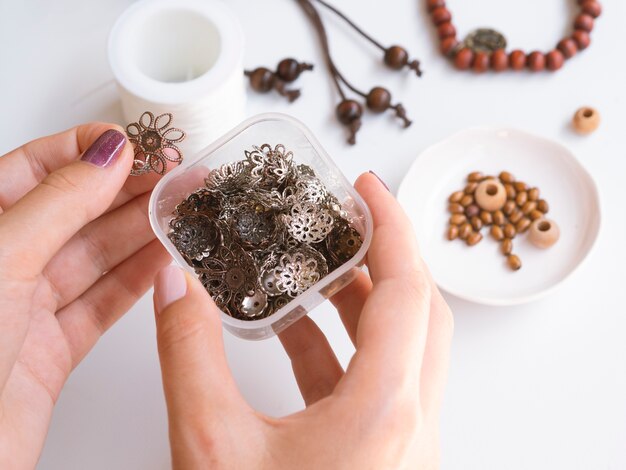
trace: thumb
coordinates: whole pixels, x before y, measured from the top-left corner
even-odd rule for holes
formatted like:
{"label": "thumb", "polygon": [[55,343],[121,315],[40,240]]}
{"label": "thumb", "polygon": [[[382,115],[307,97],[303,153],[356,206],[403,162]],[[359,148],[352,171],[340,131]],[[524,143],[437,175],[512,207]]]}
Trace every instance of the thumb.
{"label": "thumb", "polygon": [[247,407],[237,388],[228,366],[225,354],[219,310],[200,282],[176,266],[168,266],[160,271],[155,280],[154,302],[156,315],[157,338],[165,396],[167,404],[170,424],[174,431],[183,429],[199,427],[205,431],[212,426],[223,428],[223,419],[231,419],[235,413],[242,412]]}

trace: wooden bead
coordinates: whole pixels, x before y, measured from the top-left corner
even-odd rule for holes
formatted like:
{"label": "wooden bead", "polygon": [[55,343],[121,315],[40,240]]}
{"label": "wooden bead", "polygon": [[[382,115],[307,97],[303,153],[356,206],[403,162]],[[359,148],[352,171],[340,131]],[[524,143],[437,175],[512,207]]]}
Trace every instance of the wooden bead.
{"label": "wooden bead", "polygon": [[535,187],[536,188],[532,188],[527,192],[528,194],[528,200],[531,201],[536,201],[539,199],[540,193],[539,189]]}
{"label": "wooden bead", "polygon": [[483,225],[482,220],[477,216],[473,216],[472,218],[471,216],[470,222],[474,230],[478,232],[482,229]]}
{"label": "wooden bead", "polygon": [[339,121],[344,124],[348,125],[361,117],[363,111],[362,107],[359,103],[354,100],[346,99],[339,103],[336,109],[336,114]]}
{"label": "wooden bead", "polygon": [[280,79],[284,81],[289,83],[295,81],[299,76],[302,70],[299,62],[292,58],[288,58],[280,61],[277,67],[276,73]]}
{"label": "wooden bead", "polygon": [[259,67],[252,72],[250,76],[250,82],[251,86],[255,91],[263,93],[270,91],[273,87],[276,80],[275,74],[270,70],[263,67]]}
{"label": "wooden bead", "polygon": [[473,246],[479,243],[483,238],[483,236],[478,232],[471,232],[467,238],[466,242],[468,246]]}
{"label": "wooden bead", "polygon": [[536,209],[529,214],[529,218],[533,221],[543,217],[544,214],[540,211]]}
{"label": "wooden bead", "polygon": [[504,213],[500,210],[499,210],[492,213],[493,223],[494,225],[503,226],[505,222],[505,218]]}
{"label": "wooden bead", "polygon": [[491,213],[487,211],[483,211],[480,213],[480,217],[484,225],[489,225],[493,224],[493,218]]}
{"label": "wooden bead", "polygon": [[491,228],[490,233],[493,239],[494,238],[496,241],[500,241],[504,239],[504,233],[502,227],[501,227],[497,225],[493,225]]}
{"label": "wooden bead", "polygon": [[582,30],[588,32],[588,33],[592,31],[594,26],[594,20],[592,16],[584,13],[577,16],[574,23],[574,28],[577,30]]}
{"label": "wooden bead", "polygon": [[526,202],[522,208],[522,212],[524,215],[528,215],[535,210],[537,206],[537,202],[535,201],[530,201],[530,200]]}
{"label": "wooden bead", "polygon": [[523,217],[522,219],[518,221],[516,225],[516,229],[517,233],[525,233],[529,228],[531,224],[531,222],[529,218]]}
{"label": "wooden bead", "polygon": [[529,189],[527,184],[521,181],[516,181],[514,184],[514,186],[517,192],[527,191]]}
{"label": "wooden bead", "polygon": [[506,202],[506,192],[504,186],[499,181],[492,179],[486,180],[480,183],[476,189],[474,196],[477,204],[483,209],[489,211],[495,211],[501,209]]}
{"label": "wooden bead", "polygon": [[485,177],[483,173],[481,172],[476,171],[469,174],[467,178],[467,181],[471,183],[475,182],[479,182],[483,180]]}
{"label": "wooden bead", "polygon": [[527,64],[530,70],[534,72],[538,72],[544,70],[546,66],[546,58],[544,54],[538,51],[533,51],[528,57]]}
{"label": "wooden bead", "polygon": [[513,243],[511,239],[507,238],[505,238],[502,242],[500,247],[501,251],[502,254],[506,255],[510,255],[512,252],[513,247]]}
{"label": "wooden bead", "polygon": [[472,218],[479,215],[480,213],[480,209],[476,204],[472,204],[466,207],[465,209],[465,213],[468,218]]}
{"label": "wooden bead", "polygon": [[448,199],[450,203],[456,203],[460,202],[463,197],[466,194],[462,191],[457,191],[453,193],[452,193]]}
{"label": "wooden bead", "polygon": [[522,219],[524,215],[520,210],[516,209],[513,213],[509,215],[509,220],[512,224],[516,224]]}
{"label": "wooden bead", "polygon": [[507,259],[507,263],[510,268],[515,271],[521,269],[522,265],[520,258],[516,255],[510,254]]}
{"label": "wooden bead", "polygon": [[447,8],[443,7],[438,7],[431,11],[431,16],[432,20],[435,25],[438,26],[444,23],[451,21],[452,17],[450,12]]}
{"label": "wooden bead", "polygon": [[458,203],[451,203],[448,208],[449,212],[452,214],[460,214],[465,212],[465,208]]}
{"label": "wooden bead", "polygon": [[591,40],[589,33],[585,31],[581,30],[577,30],[572,34],[572,38],[576,43],[579,50],[583,50],[590,46]]}
{"label": "wooden bead", "polygon": [[467,48],[462,48],[464,49],[459,50],[454,59],[454,63],[456,67],[460,70],[466,70],[470,68],[472,64],[474,58],[474,54],[472,50]]}
{"label": "wooden bead", "polygon": [[557,242],[560,236],[560,230],[558,226],[554,221],[546,219],[536,219],[531,225],[529,235],[530,241],[536,246],[540,248],[549,248]]}
{"label": "wooden bead", "polygon": [[528,199],[528,195],[526,191],[520,191],[522,192],[518,192],[518,193],[515,200],[516,204],[521,207],[522,206],[526,203]]}
{"label": "wooden bead", "polygon": [[490,63],[493,70],[499,72],[508,69],[509,65],[509,57],[504,49],[496,49],[491,55]]}
{"label": "wooden bead", "polygon": [[440,24],[437,29],[438,31],[438,35],[441,40],[451,37],[456,38],[456,29],[454,25],[450,22],[446,22],[441,24]]}
{"label": "wooden bead", "polygon": [[505,215],[509,216],[514,212],[516,208],[516,204],[515,201],[509,199],[507,201],[503,207],[502,211],[503,211]]}
{"label": "wooden bead", "polygon": [[579,109],[575,114],[573,120],[573,124],[574,128],[578,133],[583,134],[588,134],[593,132],[599,127],[600,123],[600,115],[594,108],[584,107]]}
{"label": "wooden bead", "polygon": [[445,7],[445,0],[427,0],[427,4],[429,12],[430,11],[432,11],[437,8],[441,7]]}
{"label": "wooden bead", "polygon": [[515,226],[513,224],[509,223],[504,226],[503,231],[506,238],[510,238],[511,239],[515,238],[515,237],[517,233]]}
{"label": "wooden bead", "polygon": [[461,199],[460,203],[463,207],[467,207],[472,204],[474,203],[474,197],[471,195],[466,195]]}
{"label": "wooden bead", "polygon": [[585,13],[589,15],[594,18],[596,18],[600,16],[602,12],[602,6],[597,1],[593,0],[586,0],[581,3],[581,10]]}
{"label": "wooden bead", "polygon": [[474,194],[477,188],[479,183],[475,181],[471,181],[465,186],[464,190],[465,194]]}
{"label": "wooden bead", "polygon": [[366,101],[367,107],[372,111],[376,113],[381,113],[387,110],[391,103],[391,96],[390,92],[386,89],[381,87],[375,87],[370,90],[367,96]]}
{"label": "wooden bead", "polygon": [[474,57],[472,67],[474,72],[479,73],[483,73],[489,69],[490,59],[489,55],[485,52],[477,52]]}
{"label": "wooden bead", "polygon": [[578,46],[575,40],[571,38],[565,38],[558,43],[557,47],[561,52],[563,54],[564,58],[568,59],[572,57],[576,54],[578,50]]}
{"label": "wooden bead", "polygon": [[546,56],[546,66],[548,70],[553,71],[559,70],[563,65],[565,61],[565,58],[562,52],[558,50],[551,50]]}
{"label": "wooden bead", "polygon": [[457,39],[454,37],[449,37],[442,40],[441,45],[441,51],[443,55],[448,56],[452,54],[452,53],[459,43]]}
{"label": "wooden bead", "polygon": [[472,228],[470,224],[469,223],[465,223],[459,227],[459,235],[458,233],[459,238],[463,239],[464,240],[468,238],[468,237],[472,232]]}
{"label": "wooden bead", "polygon": [[543,214],[547,214],[549,211],[549,206],[546,200],[542,199],[538,201],[537,202],[537,209],[543,213]]}
{"label": "wooden bead", "polygon": [[459,237],[459,229],[457,226],[453,225],[451,225],[448,230],[447,235],[448,240],[452,241],[453,240]]}
{"label": "wooden bead", "polygon": [[502,171],[499,175],[499,178],[502,183],[507,184],[511,184],[515,182],[515,178],[514,177],[510,172],[506,171]]}
{"label": "wooden bead", "polygon": [[504,184],[507,195],[507,198],[510,199],[515,199],[517,193],[514,187],[511,183]]}
{"label": "wooden bead", "polygon": [[384,61],[387,66],[393,69],[398,70],[403,68],[408,62],[409,57],[407,51],[403,47],[395,45],[396,46],[392,46],[385,50]]}
{"label": "wooden bead", "polygon": [[509,55],[509,59],[511,68],[518,71],[525,69],[527,59],[526,55],[523,51],[519,50],[514,50]]}

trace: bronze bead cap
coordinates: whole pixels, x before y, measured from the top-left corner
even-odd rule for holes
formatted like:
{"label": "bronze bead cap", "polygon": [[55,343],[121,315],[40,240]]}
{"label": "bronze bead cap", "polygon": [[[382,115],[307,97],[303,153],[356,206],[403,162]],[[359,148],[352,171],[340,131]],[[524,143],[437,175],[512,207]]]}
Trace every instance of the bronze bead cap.
{"label": "bronze bead cap", "polygon": [[173,116],[170,112],[155,117],[153,113],[146,111],[141,116],[138,121],[127,125],[126,132],[130,142],[134,145],[134,160],[130,175],[139,176],[152,171],[163,176],[167,168],[167,160],[179,164],[183,159],[182,151],[174,144],[181,142],[185,139],[186,133],[181,129],[170,127],[173,121]]}
{"label": "bronze bead cap", "polygon": [[244,320],[254,320],[268,317],[353,257],[362,245],[362,238],[338,200],[309,166],[296,163],[294,154],[282,145],[263,144],[244,151],[242,160],[230,162],[210,171],[205,180],[205,186],[196,190],[176,207],[170,225],[169,239],[195,272],[220,309],[232,317]]}

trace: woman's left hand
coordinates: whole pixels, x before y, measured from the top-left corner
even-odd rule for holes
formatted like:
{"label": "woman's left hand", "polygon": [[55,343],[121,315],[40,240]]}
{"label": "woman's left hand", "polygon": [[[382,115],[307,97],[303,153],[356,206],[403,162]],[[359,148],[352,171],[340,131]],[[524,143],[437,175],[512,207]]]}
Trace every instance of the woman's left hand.
{"label": "woman's left hand", "polygon": [[68,376],[106,330],[132,306],[151,285],[156,272],[171,260],[150,229],[147,214],[149,192],[157,180],[155,175],[127,179],[133,160],[133,151],[120,129],[108,124],[89,124],[29,143],[0,158],[0,469],[34,469],[42,450],[53,407]]}

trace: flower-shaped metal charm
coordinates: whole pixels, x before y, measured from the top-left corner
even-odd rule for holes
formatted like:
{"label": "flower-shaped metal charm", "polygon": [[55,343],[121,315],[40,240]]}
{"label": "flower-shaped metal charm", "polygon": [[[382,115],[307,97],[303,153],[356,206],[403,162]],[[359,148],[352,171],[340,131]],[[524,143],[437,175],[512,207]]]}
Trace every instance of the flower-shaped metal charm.
{"label": "flower-shaped metal charm", "polygon": [[259,248],[268,246],[273,243],[277,229],[277,220],[274,212],[270,210],[266,210],[261,206],[248,206],[239,211],[234,213],[232,221],[234,231],[238,236],[241,243],[247,247],[254,248]]}
{"label": "flower-shaped metal charm", "polygon": [[278,264],[274,270],[277,288],[281,291],[286,293],[292,297],[296,297],[304,292],[316,283],[328,273],[328,267],[322,255],[315,250],[309,248],[305,248],[300,250],[295,250],[289,253],[284,254],[280,259]]}
{"label": "flower-shaped metal charm", "polygon": [[308,203],[301,204],[297,203],[292,206],[290,215],[284,215],[283,219],[289,233],[294,239],[302,243],[311,244],[322,242],[330,232],[332,230],[334,219],[330,212],[326,208]]}
{"label": "flower-shaped metal charm", "polygon": [[285,182],[292,173],[294,169],[293,160],[293,153],[289,151],[281,144],[276,145],[273,150],[269,144],[264,144],[260,147],[254,147],[254,151],[245,151],[247,161],[250,165],[252,177],[258,186],[265,188],[276,188]]}
{"label": "flower-shaped metal charm", "polygon": [[287,203],[291,205],[298,203],[309,203],[319,205],[324,204],[328,198],[328,193],[326,188],[322,182],[316,177],[307,176],[297,180],[293,185],[287,187],[284,192],[283,196]]}
{"label": "flower-shaped metal charm", "polygon": [[177,205],[175,213],[179,215],[188,214],[200,213],[216,217],[220,212],[222,204],[223,196],[220,192],[207,189],[201,188],[188,196],[186,199]]}
{"label": "flower-shaped metal charm", "polygon": [[257,290],[258,273],[254,261],[251,256],[238,246],[229,247],[220,246],[215,255],[202,261],[201,265],[195,268],[200,280],[211,295],[218,306],[234,317],[241,318],[243,314],[239,311],[244,298],[254,295]]}
{"label": "flower-shaped metal charm", "polygon": [[172,114],[166,113],[155,118],[151,112],[144,112],[138,122],[132,123],[127,126],[126,131],[130,142],[134,144],[134,153],[135,157],[131,171],[131,175],[136,176],[145,174],[151,171],[163,175],[167,167],[167,161],[178,163],[182,162],[183,156],[179,148],[174,144],[183,141],[186,135],[184,131],[177,128],[170,128],[173,118]]}
{"label": "flower-shaped metal charm", "polygon": [[209,188],[218,190],[226,194],[238,191],[247,186],[250,178],[248,169],[248,165],[246,161],[238,161],[222,165],[218,168],[211,171],[205,180],[206,185]]}
{"label": "flower-shaped metal charm", "polygon": [[362,244],[362,240],[358,231],[344,221],[343,223],[337,225],[325,240],[326,250],[330,257],[334,265],[338,266],[346,262],[356,255]]}
{"label": "flower-shaped metal charm", "polygon": [[222,234],[220,228],[215,221],[208,216],[196,213],[192,213],[183,215],[171,221],[169,226],[173,229],[168,235],[169,238],[180,253],[186,258],[199,261],[211,255],[222,242]]}

